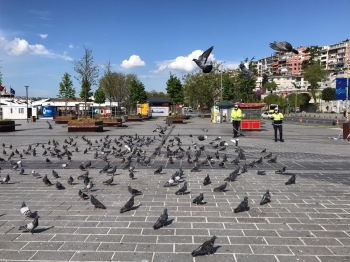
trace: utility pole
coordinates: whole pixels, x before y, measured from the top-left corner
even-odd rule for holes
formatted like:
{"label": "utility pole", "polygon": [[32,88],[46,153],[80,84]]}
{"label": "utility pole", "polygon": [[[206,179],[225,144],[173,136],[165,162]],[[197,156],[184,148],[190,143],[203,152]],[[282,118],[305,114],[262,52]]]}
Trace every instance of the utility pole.
{"label": "utility pole", "polygon": [[28,87],[30,86],[24,86],[26,87],[26,91],[27,103],[27,107],[26,116],[27,122],[29,122],[28,115]]}

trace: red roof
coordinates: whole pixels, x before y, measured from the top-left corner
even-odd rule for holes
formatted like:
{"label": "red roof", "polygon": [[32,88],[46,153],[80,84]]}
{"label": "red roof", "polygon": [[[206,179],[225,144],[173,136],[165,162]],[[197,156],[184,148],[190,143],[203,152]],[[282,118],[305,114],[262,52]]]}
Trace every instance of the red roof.
{"label": "red roof", "polygon": [[268,104],[264,103],[238,103],[238,106],[241,108],[249,109],[247,108],[254,109],[259,109],[266,106]]}

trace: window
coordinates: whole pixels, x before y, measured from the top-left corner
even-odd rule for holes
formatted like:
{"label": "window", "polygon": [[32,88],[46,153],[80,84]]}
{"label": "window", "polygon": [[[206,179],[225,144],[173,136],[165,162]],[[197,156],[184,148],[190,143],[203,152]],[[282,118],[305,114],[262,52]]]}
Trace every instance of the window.
{"label": "window", "polygon": [[11,107],[10,111],[11,115],[13,113],[13,109]]}

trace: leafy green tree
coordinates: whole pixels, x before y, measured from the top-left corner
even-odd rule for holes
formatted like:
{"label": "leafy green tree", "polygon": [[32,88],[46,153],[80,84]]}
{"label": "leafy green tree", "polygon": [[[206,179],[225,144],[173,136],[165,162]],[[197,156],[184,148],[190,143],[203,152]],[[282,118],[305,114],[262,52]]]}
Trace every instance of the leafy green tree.
{"label": "leafy green tree", "polygon": [[335,100],[335,89],[330,87],[328,87],[322,90],[322,100],[329,101]]}
{"label": "leafy green tree", "polygon": [[305,55],[308,55],[308,60],[306,60],[302,61],[302,69],[305,70],[309,67],[315,64],[319,64],[320,62],[320,56],[322,48],[318,46],[311,46],[309,47],[306,48],[308,49],[304,50],[304,52]]}
{"label": "leafy green tree", "polygon": [[271,95],[267,95],[263,100],[267,105],[274,104],[278,104],[279,102],[280,96],[276,94],[269,94]]}
{"label": "leafy green tree", "polygon": [[223,96],[222,94],[223,100],[230,100],[234,99],[234,83],[232,79],[226,74],[225,73],[225,78],[223,75],[223,81],[222,86],[223,84]]}
{"label": "leafy green tree", "polygon": [[268,81],[268,77],[266,73],[264,73],[262,77],[262,87],[264,87],[264,86]]}
{"label": "leafy green tree", "polygon": [[316,98],[317,100],[317,89],[319,88],[319,84],[318,83],[324,80],[328,77],[328,71],[323,69],[321,65],[316,63],[316,64],[311,65],[305,70],[304,75],[304,80],[308,81],[310,85],[310,92],[315,104],[317,110],[318,106]]}
{"label": "leafy green tree", "polygon": [[272,90],[276,90],[278,86],[277,85],[274,81],[270,82],[266,82],[263,86],[264,89],[269,91]]}
{"label": "leafy green tree", "polygon": [[101,111],[101,107],[100,105],[103,103],[105,103],[106,99],[104,91],[100,86],[95,92],[94,95],[94,102],[99,104],[99,111],[100,109]]}
{"label": "leafy green tree", "polygon": [[73,89],[73,82],[72,82],[70,74],[66,73],[63,74],[62,80],[59,84],[59,94],[57,95],[59,98],[63,98],[65,102],[65,116],[67,113],[67,106],[69,99],[73,99],[74,100],[76,99],[75,95],[76,91],[74,87]]}
{"label": "leafy green tree", "polygon": [[152,90],[148,92],[147,90],[146,93],[148,98],[152,97],[156,97],[169,98],[168,94],[165,93],[161,91],[162,92],[157,92],[156,90]]}
{"label": "leafy green tree", "polygon": [[[85,109],[87,108],[86,105],[87,101],[92,94],[91,90],[91,86],[95,85],[99,74],[98,65],[94,64],[94,60],[92,54],[92,50],[84,46],[84,50],[85,52],[83,56],[80,60],[76,60],[72,61],[73,66],[74,64],[74,69],[77,74],[78,72],[78,77],[76,77],[79,82],[81,83],[82,89],[80,95],[80,97],[84,99],[85,103]],[[86,118],[86,110],[84,110],[84,114]]]}
{"label": "leafy green tree", "polygon": [[184,102],[184,98],[183,87],[181,82],[179,78],[178,78],[174,75],[170,74],[170,78],[168,79],[167,84],[166,90],[169,95],[169,97],[173,104],[183,104]]}
{"label": "leafy green tree", "polygon": [[148,99],[147,94],[145,90],[144,84],[141,81],[133,80],[131,83],[130,87],[129,92],[130,105],[135,108],[137,104],[142,104],[147,103]]}

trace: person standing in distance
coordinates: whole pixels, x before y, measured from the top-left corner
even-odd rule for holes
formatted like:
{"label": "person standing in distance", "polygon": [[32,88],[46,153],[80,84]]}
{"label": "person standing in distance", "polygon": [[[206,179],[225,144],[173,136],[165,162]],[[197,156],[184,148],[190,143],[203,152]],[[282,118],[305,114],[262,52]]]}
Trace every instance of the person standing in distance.
{"label": "person standing in distance", "polygon": [[284,116],[282,115],[284,114],[280,113],[278,108],[277,106],[274,110],[274,112],[271,117],[272,121],[273,119],[274,134],[275,138],[275,142],[277,142],[278,141],[277,136],[277,130],[279,130],[279,135],[281,143],[282,142],[284,142],[283,137],[282,125]]}
{"label": "person standing in distance", "polygon": [[242,110],[238,108],[238,104],[235,104],[234,108],[231,111],[231,116],[233,127],[234,138],[237,137],[238,137],[238,130],[239,130],[242,118]]}

